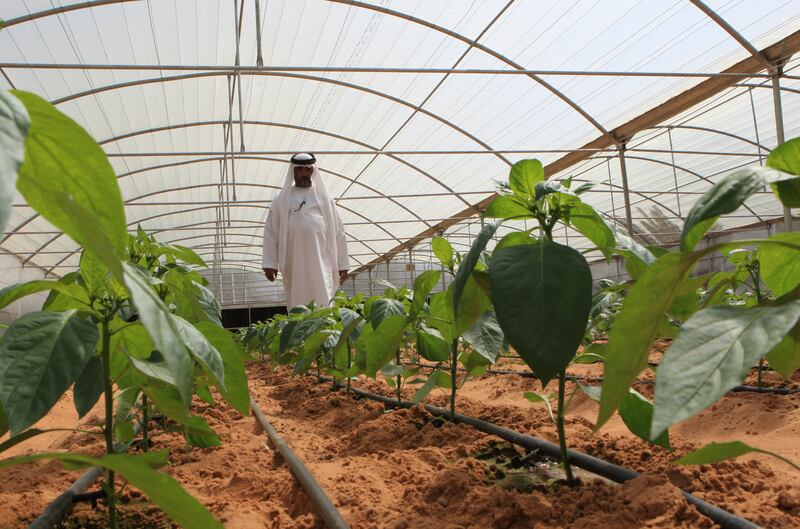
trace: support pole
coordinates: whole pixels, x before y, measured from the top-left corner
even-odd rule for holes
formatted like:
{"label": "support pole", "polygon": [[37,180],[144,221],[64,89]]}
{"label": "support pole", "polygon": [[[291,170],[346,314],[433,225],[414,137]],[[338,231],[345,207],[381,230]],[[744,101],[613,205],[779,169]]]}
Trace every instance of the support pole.
{"label": "support pole", "polygon": [[626,226],[630,237],[633,239],[634,235],[629,190],[625,152],[625,144],[621,142],[618,146],[619,158],[620,165],[624,200],[626,217]]}
{"label": "support pole", "polygon": [[[785,136],[783,118],[780,84],[780,77],[782,73],[782,67],[777,67],[772,77],[773,101],[775,117],[777,141],[779,145],[785,142]],[[790,207],[784,207],[784,224],[787,232],[793,231],[793,221]]]}

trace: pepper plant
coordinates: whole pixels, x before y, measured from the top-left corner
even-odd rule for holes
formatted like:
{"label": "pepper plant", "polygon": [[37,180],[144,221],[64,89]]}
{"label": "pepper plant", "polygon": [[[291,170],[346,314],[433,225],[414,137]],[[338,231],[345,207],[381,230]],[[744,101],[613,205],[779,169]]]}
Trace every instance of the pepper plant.
{"label": "pepper plant", "polygon": [[[134,240],[129,239],[120,191],[112,168],[101,148],[79,125],[34,94],[16,91],[0,93],[0,219],[6,219],[14,185],[32,208],[83,247],[78,270],[57,280],[37,280],[0,290],[0,307],[35,292],[51,291],[41,311],[25,314],[8,327],[0,342],[0,434],[10,431],[11,438],[0,446],[0,451],[44,431],[29,427],[45,415],[72,384],[77,412],[83,416],[103,396],[103,425],[98,432],[105,438],[106,456],[96,458],[70,453],[40,454],[1,461],[0,467],[41,459],[57,459],[74,466],[97,465],[105,470],[104,486],[108,497],[109,526],[116,528],[116,472],[147,494],[156,505],[183,527],[222,527],[219,522],[171,478],[152,469],[167,462],[165,451],[132,456],[116,453],[115,443],[132,437],[131,410],[142,394],[164,414],[180,425],[189,439],[215,439],[203,418],[190,416],[192,393],[208,398],[207,385],[214,385],[223,397],[241,413],[248,414],[249,398],[241,353],[228,332],[219,327],[219,307],[193,266],[203,266],[202,260],[186,248],[159,244],[141,232]],[[115,411],[115,386],[119,394]]]}
{"label": "pepper plant", "polygon": [[558,391],[556,420],[562,461],[568,481],[574,480],[568,458],[564,421],[566,369],[574,357],[585,333],[592,302],[592,277],[587,261],[579,251],[553,241],[553,230],[560,223],[573,227],[583,234],[605,254],[610,256],[615,246],[614,233],[593,208],[581,200],[580,195],[587,190],[587,185],[571,189],[572,181],[554,182],[546,180],[542,164],[537,160],[522,160],[511,167],[508,186],[502,186],[498,197],[490,204],[485,213],[486,217],[517,220],[532,219],[538,223],[538,231],[512,232],[499,241],[488,264],[491,283],[491,298],[497,313],[497,318],[509,342],[541,380],[544,388],[553,377],[558,377]]}
{"label": "pepper plant", "polygon": [[758,277],[773,292],[774,300],[759,294],[755,304],[707,306],[693,313],[682,326],[656,371],[655,404],[650,433],[651,437],[658,436],[670,425],[690,417],[711,405],[744,379],[755,362],[766,355],[772,367],[786,377],[800,367],[800,267],[800,233],[777,233],[770,238],[714,244],[698,250],[694,248],[721,215],[733,212],[754,193],[767,186],[772,187],[781,203],[788,207],[800,207],[800,177],[800,139],[794,139],[774,149],[767,159],[767,166],[740,169],[726,176],[710,188],[691,209],[684,224],[679,250],[662,255],[644,269],[624,300],[622,310],[611,331],[605,357],[605,371],[597,427],[602,426],[620,405],[637,375],[646,367],[649,351],[665,315],[675,301],[680,289],[699,260],[710,253],[745,247],[758,251]]}

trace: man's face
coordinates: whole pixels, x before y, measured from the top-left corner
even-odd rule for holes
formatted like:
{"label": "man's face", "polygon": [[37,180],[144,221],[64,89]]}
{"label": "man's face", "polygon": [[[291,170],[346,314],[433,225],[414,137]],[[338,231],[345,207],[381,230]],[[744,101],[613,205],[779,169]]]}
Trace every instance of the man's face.
{"label": "man's face", "polygon": [[310,166],[294,166],[294,178],[296,186],[306,188],[311,187],[312,183],[311,176],[313,173],[313,168]]}

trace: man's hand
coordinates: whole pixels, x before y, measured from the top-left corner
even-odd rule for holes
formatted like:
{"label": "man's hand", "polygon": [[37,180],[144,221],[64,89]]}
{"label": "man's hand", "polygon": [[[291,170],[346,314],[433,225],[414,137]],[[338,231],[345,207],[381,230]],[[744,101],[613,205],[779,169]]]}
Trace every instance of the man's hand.
{"label": "man's hand", "polygon": [[278,271],[276,269],[270,268],[264,268],[263,270],[266,277],[270,282],[274,282]]}
{"label": "man's hand", "polygon": [[346,270],[339,270],[339,276],[340,284],[343,284],[346,280],[348,277],[348,271]]}

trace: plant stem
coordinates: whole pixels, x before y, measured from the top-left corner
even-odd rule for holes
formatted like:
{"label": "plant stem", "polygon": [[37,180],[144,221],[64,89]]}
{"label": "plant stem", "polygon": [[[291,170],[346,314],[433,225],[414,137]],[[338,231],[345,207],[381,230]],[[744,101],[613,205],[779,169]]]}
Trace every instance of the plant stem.
{"label": "plant stem", "polygon": [[558,402],[556,423],[558,432],[561,457],[561,461],[565,471],[568,482],[573,482],[574,479],[568,457],[564,424],[564,408],[565,392],[566,370],[564,369],[559,374]]}
{"label": "plant stem", "polygon": [[147,395],[143,393],[142,398],[142,405],[143,409],[142,420],[142,428],[143,450],[146,453],[149,449],[149,434],[148,430],[149,422],[149,404]]}
{"label": "plant stem", "polygon": [[347,392],[350,393],[351,391],[351,377],[349,376],[349,372],[352,366],[351,353],[351,346],[349,338],[347,340],[347,367],[348,371],[347,376]]}
{"label": "plant stem", "polygon": [[[396,392],[398,403],[401,403],[402,399],[401,388],[401,375],[396,375]],[[400,350],[398,347],[395,358],[397,367],[401,366],[400,354]]]}
{"label": "plant stem", "polygon": [[[761,306],[763,299],[760,284],[760,262],[754,261],[752,268],[747,269],[749,272],[754,284],[754,288],[758,306]],[[762,388],[762,374],[764,362],[763,358],[759,359],[757,378],[757,387]]]}
{"label": "plant stem", "polygon": [[455,420],[455,413],[457,386],[457,363],[458,359],[457,357],[458,339],[454,339],[451,345],[451,384],[450,407],[450,416],[451,420]]}
{"label": "plant stem", "polygon": [[[105,417],[105,423],[104,432],[106,444],[106,454],[114,454],[113,431],[113,390],[110,373],[110,336],[108,320],[102,321],[102,342],[101,359],[103,370]],[[109,524],[109,529],[117,529],[115,486],[115,475],[113,471],[107,470],[106,477],[108,498]]]}

